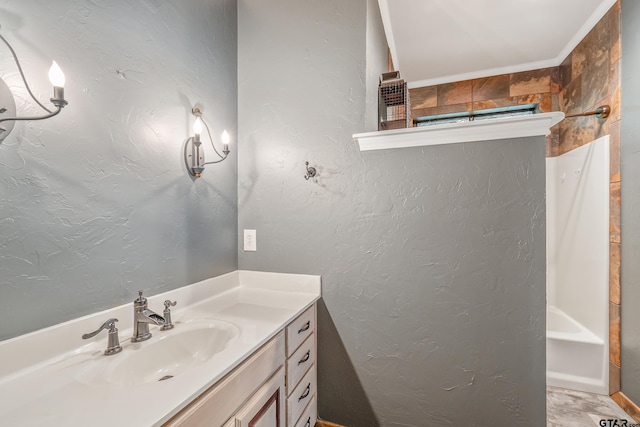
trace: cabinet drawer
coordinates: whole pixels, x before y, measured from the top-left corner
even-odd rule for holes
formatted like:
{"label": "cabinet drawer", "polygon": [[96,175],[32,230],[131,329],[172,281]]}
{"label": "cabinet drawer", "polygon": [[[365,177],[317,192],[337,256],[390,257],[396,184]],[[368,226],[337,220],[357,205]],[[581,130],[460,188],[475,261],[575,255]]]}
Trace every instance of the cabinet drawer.
{"label": "cabinet drawer", "polygon": [[317,401],[314,396],[295,426],[296,427],[314,427],[317,420]]}
{"label": "cabinet drawer", "polygon": [[293,426],[298,421],[310,401],[315,400],[316,390],[316,374],[315,365],[313,365],[292,392],[287,400],[287,426]]}
{"label": "cabinet drawer", "polygon": [[286,366],[287,367],[286,384],[287,395],[290,395],[294,388],[311,366],[315,364],[315,335],[312,333],[293,354],[287,361]]}
{"label": "cabinet drawer", "polygon": [[300,316],[287,326],[286,331],[287,357],[291,356],[300,345],[315,329],[315,306],[312,306],[304,312]]}

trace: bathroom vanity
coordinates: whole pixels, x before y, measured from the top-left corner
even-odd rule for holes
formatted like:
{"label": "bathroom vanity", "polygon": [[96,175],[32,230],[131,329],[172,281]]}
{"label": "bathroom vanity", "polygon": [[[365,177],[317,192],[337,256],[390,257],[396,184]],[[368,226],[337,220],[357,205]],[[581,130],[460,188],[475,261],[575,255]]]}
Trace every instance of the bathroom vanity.
{"label": "bathroom vanity", "polygon": [[[162,314],[163,300],[178,301],[170,312],[175,328],[164,330],[154,324],[148,328],[152,336],[143,342],[132,342],[134,310],[132,303],[1,342],[0,348],[0,419],[5,426],[102,426],[125,425],[129,426],[312,427],[316,419],[316,302],[320,296],[320,277],[244,271],[236,271],[231,273],[148,298],[148,308]],[[107,333],[103,332],[85,341],[79,337],[115,317],[122,351],[106,356]]]}
{"label": "bathroom vanity", "polygon": [[315,305],[314,304],[289,324],[265,345],[249,357],[237,368],[223,379],[201,395],[165,425],[165,427],[187,427],[224,425],[224,427],[285,427],[310,427],[315,425],[316,417],[316,369],[315,365],[316,343],[315,327],[316,323]]}

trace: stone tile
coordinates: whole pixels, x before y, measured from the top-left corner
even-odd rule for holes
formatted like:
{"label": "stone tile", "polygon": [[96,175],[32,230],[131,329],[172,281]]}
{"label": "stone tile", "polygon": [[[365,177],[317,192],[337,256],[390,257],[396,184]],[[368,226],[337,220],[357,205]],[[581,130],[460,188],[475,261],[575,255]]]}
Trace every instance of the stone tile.
{"label": "stone tile", "polygon": [[551,133],[546,138],[546,157],[554,157],[558,155],[559,139],[559,129],[558,125],[551,128]]}
{"label": "stone tile", "polygon": [[610,124],[609,130],[610,140],[610,182],[620,182],[620,148],[621,150],[620,135],[621,121],[618,120]]}
{"label": "stone tile", "polygon": [[564,427],[585,427],[590,426],[592,422],[588,415],[577,411],[565,410],[558,410],[555,416],[554,415],[548,416],[547,425],[551,425],[555,424]]}
{"label": "stone tile", "polygon": [[550,157],[555,157],[553,153],[554,153],[553,148],[552,135],[547,135],[545,138],[545,157],[549,158]]}
{"label": "stone tile", "polygon": [[467,103],[448,105],[440,106],[436,107],[412,109],[412,118],[435,115],[446,114],[457,112],[472,111],[472,102]]}
{"label": "stone tile", "polygon": [[610,65],[608,53],[600,57],[587,67],[585,68],[581,78],[582,80],[582,108],[589,111],[594,109],[599,106],[598,102],[609,95],[609,89]]}
{"label": "stone tile", "polygon": [[479,101],[474,101],[472,105],[474,111],[485,109],[531,104],[539,104],[541,112],[547,112],[552,111],[552,95],[549,93],[542,93],[538,94],[534,94],[522,96],[494,99]]}
{"label": "stone tile", "polygon": [[472,80],[463,81],[439,85],[437,97],[438,101],[438,106],[452,105],[472,102]]}
{"label": "stone tile", "polygon": [[554,387],[547,387],[547,427],[552,426],[578,426],[582,427],[591,426],[599,426],[600,419],[623,419],[631,422],[630,417],[608,396],[594,394]]}
{"label": "stone tile", "polygon": [[609,243],[610,248],[609,255],[610,253],[609,270],[609,302],[619,305],[621,301],[620,298],[620,243]]}
{"label": "stone tile", "polygon": [[510,97],[509,93],[510,75],[500,75],[496,76],[472,80],[472,101],[478,101]]}
{"label": "stone tile", "polygon": [[584,413],[609,413],[609,407],[604,403],[598,399],[596,395],[579,391],[553,387],[549,387],[552,392],[550,396],[553,408],[558,411],[572,411]]}
{"label": "stone tile", "polygon": [[621,56],[621,43],[619,38],[616,43],[611,47],[610,52],[610,59],[611,63],[617,62],[620,60]]}
{"label": "stone tile", "polygon": [[575,114],[582,113],[582,79],[579,75],[579,77],[571,81],[571,83],[564,88],[559,94],[559,102],[561,111],[565,112],[565,114]]}
{"label": "stone tile", "polygon": [[[551,98],[550,93],[548,92],[546,93],[534,93],[515,97],[518,105],[529,104],[539,104],[542,106],[546,101],[550,106]],[[549,100],[545,100],[546,97]]]}
{"label": "stone tile", "polygon": [[571,52],[571,81],[572,81],[580,77],[584,69],[587,65],[587,53],[583,44],[584,40]]}
{"label": "stone tile", "polygon": [[561,91],[562,87],[562,83],[560,67],[554,67],[550,69],[550,92],[553,94],[557,94]]}
{"label": "stone tile", "polygon": [[[609,74],[609,86],[608,91],[610,96],[613,98],[613,94],[620,89],[621,83],[621,66],[620,60],[610,63]],[[619,95],[617,98],[612,100],[612,103],[616,101],[619,103]],[[619,115],[614,116],[615,120],[619,120]],[[620,104],[614,106],[618,108]]]}
{"label": "stone tile", "polygon": [[611,8],[600,21],[599,21],[585,38],[587,42],[585,46],[587,49],[587,59],[590,64],[594,62],[603,56],[608,54],[612,44],[611,41],[611,27],[612,19]]}
{"label": "stone tile", "polygon": [[609,306],[609,361],[617,366],[621,366],[620,363],[620,304],[610,303]]}
{"label": "stone tile", "polygon": [[594,120],[592,117],[576,117],[563,120],[560,124],[559,154],[563,154],[571,150],[593,141],[595,139]]}
{"label": "stone tile", "polygon": [[611,415],[623,419],[631,420],[631,418],[610,396],[598,395],[596,396],[609,407],[611,411]]}
{"label": "stone tile", "polygon": [[473,103],[473,109],[474,111],[478,110],[494,108],[512,106],[519,105],[518,98],[514,97],[506,97],[508,98],[492,99],[491,100],[475,101]]}
{"label": "stone tile", "polygon": [[611,95],[616,89],[620,87],[621,83],[621,63],[619,59],[610,63],[609,67],[610,72],[609,77],[609,87],[608,91]]}
{"label": "stone tile", "polygon": [[423,87],[411,89],[409,91],[410,95],[411,107],[413,109],[419,109],[424,108],[435,107],[438,105],[437,90],[437,86],[430,86],[428,87]]}
{"label": "stone tile", "polygon": [[620,183],[618,182],[616,183],[610,183],[610,242],[620,243]]}
{"label": "stone tile", "polygon": [[618,61],[621,56],[621,41],[620,43],[621,27],[620,2],[618,1],[612,7],[608,13],[610,21],[610,59],[612,63]]}
{"label": "stone tile", "polygon": [[551,69],[549,68],[529,71],[511,74],[510,81],[510,96],[518,96],[539,93],[551,92]]}
{"label": "stone tile", "polygon": [[560,111],[559,100],[559,93],[552,93],[551,95],[552,111]]}
{"label": "stone tile", "polygon": [[617,416],[613,415],[591,414],[587,414],[591,422],[588,426],[600,426],[603,424],[599,424],[604,420],[615,419],[615,420],[619,419]]}
{"label": "stone tile", "polygon": [[572,72],[572,55],[570,54],[565,59],[558,68],[559,72],[560,90],[565,87],[569,85],[573,79]]}
{"label": "stone tile", "polygon": [[609,16],[605,15],[594,27],[576,47],[572,53],[572,78],[575,79],[580,75],[591,65],[601,60],[604,56],[608,56],[610,45],[611,21]]}
{"label": "stone tile", "polygon": [[610,27],[612,45],[616,40],[616,39],[620,37],[621,29],[621,4],[620,0],[617,0],[607,13],[607,14],[611,20]]}
{"label": "stone tile", "polygon": [[542,97],[540,101],[539,103],[538,101],[540,112],[543,113],[554,111],[552,105],[552,97],[551,93],[542,93],[544,94],[539,94],[535,96],[538,97]]}
{"label": "stone tile", "polygon": [[621,388],[621,368],[610,362],[609,365],[609,393],[612,394],[619,392]]}

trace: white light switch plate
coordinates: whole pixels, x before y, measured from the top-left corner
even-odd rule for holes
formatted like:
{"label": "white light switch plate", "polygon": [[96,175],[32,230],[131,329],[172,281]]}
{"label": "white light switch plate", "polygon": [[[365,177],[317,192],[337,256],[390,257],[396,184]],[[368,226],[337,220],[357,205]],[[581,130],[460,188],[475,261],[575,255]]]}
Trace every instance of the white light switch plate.
{"label": "white light switch plate", "polygon": [[244,232],[244,251],[255,251],[257,250],[256,245],[256,231],[254,228],[253,230],[249,229],[245,229]]}

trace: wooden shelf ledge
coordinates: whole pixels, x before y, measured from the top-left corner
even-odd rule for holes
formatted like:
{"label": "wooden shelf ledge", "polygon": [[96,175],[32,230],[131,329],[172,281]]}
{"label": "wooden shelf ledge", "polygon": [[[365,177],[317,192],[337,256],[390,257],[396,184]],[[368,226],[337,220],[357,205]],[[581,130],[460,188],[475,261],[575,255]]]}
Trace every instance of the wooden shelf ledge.
{"label": "wooden shelf ledge", "polygon": [[564,117],[564,113],[560,112],[544,113],[473,121],[460,123],[444,124],[383,131],[354,134],[353,138],[359,145],[361,151],[379,150],[470,142],[517,138],[535,136],[547,136],[550,132],[550,128],[561,121]]}

